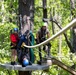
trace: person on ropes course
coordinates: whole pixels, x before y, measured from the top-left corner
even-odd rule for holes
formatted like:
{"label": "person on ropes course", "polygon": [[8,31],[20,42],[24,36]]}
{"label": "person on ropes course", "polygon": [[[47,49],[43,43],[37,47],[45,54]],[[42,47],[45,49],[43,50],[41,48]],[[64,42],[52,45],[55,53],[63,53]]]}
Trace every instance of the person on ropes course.
{"label": "person on ropes course", "polygon": [[[46,22],[44,22],[42,26],[38,31],[36,35],[36,43],[38,44],[44,41],[51,36],[50,35],[48,28],[48,23]],[[49,55],[51,46],[50,42],[48,43],[47,44],[43,46],[43,49],[46,53],[47,51],[48,57],[50,54]],[[39,47],[39,53],[40,61],[38,61],[38,64],[42,65],[40,64],[42,64],[42,60],[41,47]],[[46,48],[47,47],[49,48]]]}
{"label": "person on ropes course", "polygon": [[10,44],[11,48],[11,65],[16,65],[17,63],[16,64],[17,54],[17,45],[19,40],[18,33],[18,28],[14,28],[12,33],[10,35],[11,46]]}
{"label": "person on ropes course", "polygon": [[30,62],[30,54],[32,51],[33,54],[32,49],[31,52],[30,51],[29,53],[29,48],[25,48],[24,45],[24,44],[29,45],[30,45],[31,40],[30,42],[29,39],[30,41],[30,24],[29,17],[25,17],[25,15],[23,18],[24,26],[20,28],[23,28],[21,29],[21,33],[19,42],[17,46],[18,58],[19,63],[24,67],[32,63],[33,61]]}

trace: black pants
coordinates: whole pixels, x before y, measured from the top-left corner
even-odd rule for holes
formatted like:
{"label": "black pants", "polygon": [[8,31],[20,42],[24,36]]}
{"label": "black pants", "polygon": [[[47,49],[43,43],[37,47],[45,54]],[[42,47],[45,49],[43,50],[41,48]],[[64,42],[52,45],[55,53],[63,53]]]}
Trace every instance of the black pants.
{"label": "black pants", "polygon": [[[47,52],[47,55],[50,56],[50,54],[51,44],[49,43],[45,45],[44,44],[43,49],[46,53]],[[39,47],[39,56],[41,62],[42,60],[42,56],[41,51],[41,47]],[[48,48],[48,50],[46,52],[46,45]]]}

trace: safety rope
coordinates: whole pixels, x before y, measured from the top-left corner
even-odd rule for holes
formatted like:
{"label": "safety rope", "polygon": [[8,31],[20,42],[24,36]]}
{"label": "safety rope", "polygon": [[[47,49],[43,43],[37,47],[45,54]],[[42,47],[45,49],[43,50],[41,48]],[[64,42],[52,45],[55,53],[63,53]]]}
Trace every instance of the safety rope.
{"label": "safety rope", "polygon": [[[42,54],[43,54],[45,53],[41,52],[37,49],[36,48],[34,52],[38,52]],[[32,42],[29,40],[28,40],[32,46],[33,46]]]}
{"label": "safety rope", "polygon": [[57,33],[43,42],[40,43],[36,45],[30,46],[24,45],[24,47],[31,48],[39,47],[40,46],[44,45],[50,41],[54,39],[63,33],[67,30],[76,25],[76,19],[75,19],[71,22],[67,25],[67,26],[62,29]]}

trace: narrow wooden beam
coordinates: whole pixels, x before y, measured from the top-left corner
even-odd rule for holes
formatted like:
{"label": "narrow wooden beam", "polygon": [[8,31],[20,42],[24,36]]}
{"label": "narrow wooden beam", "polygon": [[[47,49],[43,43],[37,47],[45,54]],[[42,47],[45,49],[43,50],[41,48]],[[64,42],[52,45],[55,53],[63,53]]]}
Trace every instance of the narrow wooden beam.
{"label": "narrow wooden beam", "polygon": [[53,64],[57,65],[67,71],[74,75],[76,75],[76,71],[72,68],[66,65],[60,61],[55,58],[52,58]]}

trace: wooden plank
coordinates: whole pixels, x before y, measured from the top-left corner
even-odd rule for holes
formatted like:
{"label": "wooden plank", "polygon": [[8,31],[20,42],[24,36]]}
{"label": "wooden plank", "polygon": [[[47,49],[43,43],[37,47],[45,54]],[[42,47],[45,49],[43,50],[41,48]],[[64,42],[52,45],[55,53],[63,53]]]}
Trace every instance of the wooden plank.
{"label": "wooden plank", "polygon": [[0,67],[10,70],[14,70],[14,66],[13,66],[8,63],[4,64],[0,63]]}
{"label": "wooden plank", "polygon": [[34,65],[29,65],[25,67],[21,67],[21,65],[16,66],[15,64],[14,68],[15,70],[24,71],[29,71],[40,70],[44,70],[50,67],[47,65],[42,65],[32,64]]}
{"label": "wooden plank", "polygon": [[49,65],[44,64],[46,65],[40,65],[36,64],[25,66],[27,67],[23,67],[20,65],[14,65],[14,66],[9,63],[4,63],[6,64],[0,64],[0,67],[10,70],[14,70],[25,71],[31,71],[40,70],[44,70],[49,68]]}

